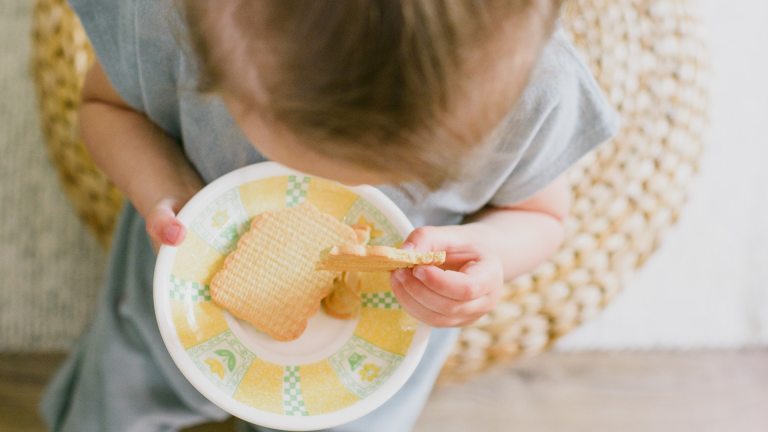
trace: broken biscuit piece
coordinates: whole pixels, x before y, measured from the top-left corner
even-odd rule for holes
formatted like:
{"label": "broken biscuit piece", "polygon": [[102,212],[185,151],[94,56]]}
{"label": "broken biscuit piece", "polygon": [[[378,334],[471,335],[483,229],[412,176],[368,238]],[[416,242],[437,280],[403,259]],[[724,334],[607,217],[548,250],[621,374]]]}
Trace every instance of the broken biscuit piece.
{"label": "broken biscuit piece", "polygon": [[[334,281],[334,287],[329,295],[323,299],[322,304],[324,311],[329,315],[335,318],[342,319],[352,319],[357,315],[361,306],[360,283],[357,272],[342,272]],[[366,245],[370,241],[371,233],[371,228],[369,225],[355,224],[351,226],[357,237],[356,245]]]}
{"label": "broken biscuit piece", "polygon": [[370,242],[371,236],[371,226],[368,225],[358,224],[351,225],[351,226],[357,236],[357,240],[355,244],[362,245],[366,245]]}
{"label": "broken biscuit piece", "polygon": [[386,271],[392,271],[396,269],[413,267],[419,265],[442,265],[445,261],[445,251],[431,252],[420,252],[395,248],[387,246],[367,246],[356,244],[343,244],[331,247],[322,251],[317,267],[318,270],[371,272]]}
{"label": "broken biscuit piece", "polygon": [[357,272],[344,272],[342,275],[334,280],[334,287],[330,294],[323,299],[322,304],[324,311],[329,315],[335,318],[342,319],[351,319],[358,315],[361,305],[361,284]]}

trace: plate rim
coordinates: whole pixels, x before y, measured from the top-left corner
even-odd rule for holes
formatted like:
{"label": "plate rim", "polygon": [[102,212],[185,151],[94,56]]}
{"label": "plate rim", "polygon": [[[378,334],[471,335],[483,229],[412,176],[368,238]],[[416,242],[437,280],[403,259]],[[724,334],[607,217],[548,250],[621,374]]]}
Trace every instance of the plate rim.
{"label": "plate rim", "polygon": [[[410,378],[418,365],[426,349],[431,329],[426,323],[418,322],[412,341],[401,363],[389,378],[369,396],[349,406],[333,412],[310,416],[290,416],[264,411],[245,404],[224,393],[203,375],[186,352],[176,334],[170,311],[170,300],[163,288],[171,273],[172,264],[178,248],[174,246],[162,245],[158,252],[153,275],[153,298],[155,315],[163,342],[173,361],[184,377],[206,398],[222,409],[243,420],[266,427],[297,431],[328,428],[355,420],[373,411],[392,397]],[[179,212],[177,218],[189,228],[193,216],[201,210],[215,197],[228,190],[248,182],[264,178],[287,175],[297,175],[321,178],[303,173],[270,161],[251,164],[228,173],[209,183],[190,199]],[[396,205],[381,191],[370,185],[350,186],[335,182],[359,195],[380,210],[404,238],[413,230],[413,226],[401,209]]]}

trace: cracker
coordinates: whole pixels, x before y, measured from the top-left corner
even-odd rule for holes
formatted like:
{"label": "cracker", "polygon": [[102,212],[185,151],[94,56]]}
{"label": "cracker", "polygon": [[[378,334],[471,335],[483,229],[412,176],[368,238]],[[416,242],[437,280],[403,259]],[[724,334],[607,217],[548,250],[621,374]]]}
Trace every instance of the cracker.
{"label": "cracker", "polygon": [[395,248],[387,246],[367,246],[355,244],[343,244],[334,246],[323,251],[317,267],[320,270],[343,271],[362,271],[366,272],[391,271],[400,268],[407,268],[419,265],[439,265],[445,263],[445,252],[420,252]]}
{"label": "cracker", "polygon": [[[342,272],[341,275],[334,280],[334,286],[330,294],[323,299],[322,304],[324,311],[331,316],[340,319],[351,319],[356,316],[361,306],[360,283],[357,272]],[[355,232],[357,239],[356,244],[361,245],[365,245],[370,241],[371,233],[371,228],[369,225],[355,224],[351,226]]]}
{"label": "cracker", "polygon": [[341,277],[337,277],[334,281],[334,287],[330,294],[322,299],[322,305],[325,312],[332,317],[340,319],[351,319],[358,315],[361,305],[361,283],[356,272],[343,272]]}
{"label": "cracker", "polygon": [[357,236],[353,229],[308,203],[294,207],[263,214],[253,218],[249,230],[242,235],[235,250],[228,255],[221,269],[214,276],[210,285],[211,296],[213,301],[237,317],[247,322],[277,340],[286,341],[296,339],[303,333],[309,319],[318,309],[321,301],[332,289],[334,278],[339,274],[331,271],[316,271],[316,264],[321,251],[335,244],[356,242]]}
{"label": "cracker", "polygon": [[371,236],[371,226],[362,224],[355,224],[351,226],[355,233],[357,238],[356,244],[361,245],[366,245],[369,243]]}

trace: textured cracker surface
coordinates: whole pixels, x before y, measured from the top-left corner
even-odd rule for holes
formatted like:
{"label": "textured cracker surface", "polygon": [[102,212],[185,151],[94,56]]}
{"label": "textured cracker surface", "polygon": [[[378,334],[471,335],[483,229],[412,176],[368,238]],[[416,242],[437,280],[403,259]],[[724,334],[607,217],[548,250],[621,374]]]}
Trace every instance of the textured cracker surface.
{"label": "textured cracker surface", "polygon": [[300,336],[306,327],[307,321],[319,307],[321,299],[330,292],[336,272],[315,270],[319,254],[324,249],[334,244],[355,242],[355,233],[351,228],[307,203],[299,206],[262,215],[253,220],[250,229],[241,237],[235,250],[226,259],[223,267],[214,277],[211,283],[211,295],[214,301],[237,317],[246,321],[278,340],[292,340]]}

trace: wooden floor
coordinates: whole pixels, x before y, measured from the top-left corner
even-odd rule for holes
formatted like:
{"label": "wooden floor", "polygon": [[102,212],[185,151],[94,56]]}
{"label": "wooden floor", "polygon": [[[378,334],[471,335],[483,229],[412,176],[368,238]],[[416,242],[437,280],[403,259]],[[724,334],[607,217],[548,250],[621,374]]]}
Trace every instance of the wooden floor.
{"label": "wooden floor", "polygon": [[[513,366],[477,377],[468,383],[440,387],[434,392],[416,428],[418,432],[488,431],[567,432],[635,431],[768,432],[768,349],[740,351],[703,351],[668,353],[609,353],[551,354],[524,360]],[[45,382],[63,357],[54,354],[18,355],[0,354],[0,432],[31,432],[44,430],[36,414],[38,398]],[[194,432],[220,432],[232,430],[232,422],[194,428]]]}

